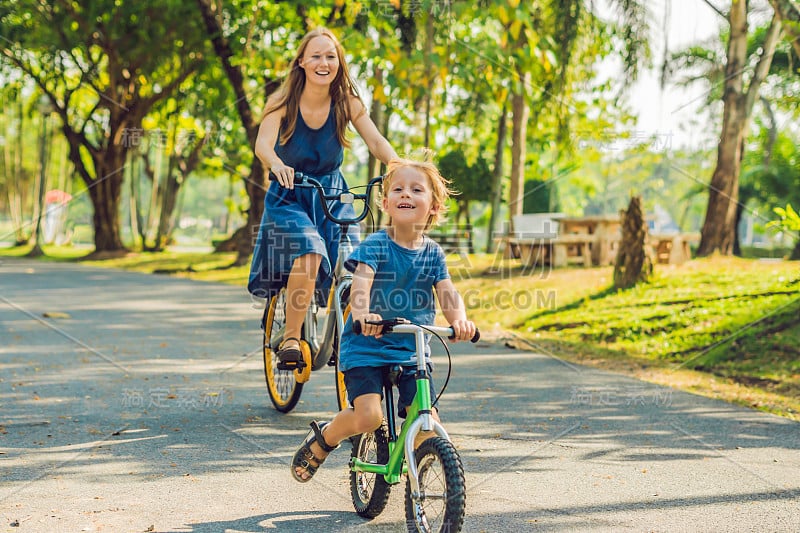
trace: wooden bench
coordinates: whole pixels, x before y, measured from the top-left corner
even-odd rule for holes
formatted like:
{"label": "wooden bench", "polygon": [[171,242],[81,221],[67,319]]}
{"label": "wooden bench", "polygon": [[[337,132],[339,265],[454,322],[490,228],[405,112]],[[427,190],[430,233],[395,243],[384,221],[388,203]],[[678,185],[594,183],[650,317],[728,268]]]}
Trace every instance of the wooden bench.
{"label": "wooden bench", "polygon": [[575,263],[587,267],[592,266],[592,247],[596,242],[596,237],[592,235],[570,234],[548,239],[544,238],[532,239],[518,239],[514,242],[519,249],[521,262],[527,266],[532,267],[539,265],[547,265],[555,267],[560,267]]}
{"label": "wooden bench", "polygon": [[681,264],[691,259],[691,254],[690,243],[699,242],[700,238],[699,234],[693,233],[678,233],[676,234],[652,234],[648,235],[648,241],[653,251],[655,262],[661,264]]}
{"label": "wooden bench", "polygon": [[564,213],[532,213],[512,216],[513,230],[500,239],[506,245],[506,257],[522,258],[522,246],[530,251],[529,247],[534,241],[549,240],[558,237],[559,225],[558,220],[564,217]]}
{"label": "wooden bench", "polygon": [[588,234],[567,234],[560,236],[552,241],[553,251],[553,266],[558,267],[567,265],[570,263],[578,263],[585,267],[591,267],[593,263],[592,256],[592,247],[597,243],[597,239],[596,235]]}

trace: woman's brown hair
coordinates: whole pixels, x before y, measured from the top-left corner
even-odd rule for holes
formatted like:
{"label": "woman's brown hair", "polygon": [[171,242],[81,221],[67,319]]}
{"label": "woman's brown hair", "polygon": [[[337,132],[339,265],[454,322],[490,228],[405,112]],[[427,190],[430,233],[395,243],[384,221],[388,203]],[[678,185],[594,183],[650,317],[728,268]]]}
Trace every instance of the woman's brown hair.
{"label": "woman's brown hair", "polygon": [[336,125],[336,132],[339,143],[344,147],[349,147],[350,143],[346,137],[348,123],[350,119],[349,106],[349,97],[354,96],[360,99],[353,81],[350,75],[343,48],[334,34],[327,28],[319,27],[306,34],[302,40],[295,56],[291,63],[289,74],[284,80],[277,94],[277,98],[272,103],[268,104],[260,120],[285,105],[286,111],[281,122],[281,132],[279,140],[280,145],[286,144],[295,131],[296,122],[299,111],[299,98],[306,81],[304,69],[300,67],[299,63],[309,42],[314,38],[320,36],[326,37],[334,43],[339,63],[339,70],[330,86],[330,94],[334,110]]}

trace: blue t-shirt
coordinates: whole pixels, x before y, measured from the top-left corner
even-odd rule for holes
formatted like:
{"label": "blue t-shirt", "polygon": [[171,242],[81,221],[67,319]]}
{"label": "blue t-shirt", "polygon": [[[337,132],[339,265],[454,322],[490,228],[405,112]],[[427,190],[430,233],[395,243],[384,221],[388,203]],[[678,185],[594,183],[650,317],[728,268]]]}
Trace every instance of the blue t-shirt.
{"label": "blue t-shirt", "polygon": [[[373,269],[375,274],[370,295],[369,312],[380,314],[385,319],[403,317],[414,323],[425,325],[433,324],[436,312],[434,293],[435,284],[450,277],[445,262],[445,256],[439,245],[426,236],[421,247],[415,250],[404,248],[392,241],[384,229],[367,237],[350,256],[345,263],[344,267],[354,273],[358,263],[364,263]],[[345,371],[355,367],[371,367],[392,364],[412,364],[415,353],[415,340],[412,334],[387,334],[378,339],[371,336],[355,335],[352,330],[352,314],[345,324],[339,356],[341,369]]]}

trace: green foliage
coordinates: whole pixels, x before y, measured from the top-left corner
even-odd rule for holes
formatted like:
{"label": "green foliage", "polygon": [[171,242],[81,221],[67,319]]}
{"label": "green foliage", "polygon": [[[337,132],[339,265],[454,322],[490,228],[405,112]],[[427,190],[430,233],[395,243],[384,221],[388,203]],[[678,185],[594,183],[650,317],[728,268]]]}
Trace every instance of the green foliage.
{"label": "green foliage", "polygon": [[474,164],[469,165],[463,152],[460,148],[447,153],[439,159],[438,166],[443,176],[451,181],[451,186],[456,192],[453,199],[458,207],[454,222],[459,223],[464,216],[467,224],[472,224],[470,217],[470,201],[485,201],[491,194],[492,175],[487,162],[482,157],[478,158]]}
{"label": "green foliage", "polygon": [[[800,230],[797,226],[796,213],[792,207],[800,204],[800,152],[794,137],[785,132],[777,132],[774,141],[770,141],[768,128],[762,128],[757,141],[758,149],[750,150],[745,154],[740,191],[740,201],[754,214],[766,222],[766,227],[797,234]],[[790,255],[794,258],[800,253],[800,243],[798,243],[795,252]],[[768,220],[773,218],[772,213],[778,214],[779,220]]]}
{"label": "green foliage", "polygon": [[524,189],[523,213],[538,213],[555,212],[559,211],[558,190],[555,180],[538,179],[537,178],[525,180]]}
{"label": "green foliage", "polygon": [[772,221],[767,224],[768,227],[776,227],[786,231],[800,231],[800,215],[792,208],[791,204],[786,204],[786,208],[776,207],[775,206],[774,211],[780,218],[780,220]]}
{"label": "green foliage", "polygon": [[465,155],[459,148],[446,154],[439,159],[438,166],[442,175],[452,181],[452,186],[458,193],[458,200],[467,202],[472,201],[486,201],[491,191],[491,172],[485,159],[479,157],[474,164],[469,165]]}
{"label": "green foliage", "polygon": [[[241,70],[245,95],[234,94],[194,2],[89,0],[82,2],[38,2],[34,0],[9,0],[0,6],[0,29],[5,37],[4,56],[17,71],[36,77],[66,111],[66,122],[86,136],[73,159],[87,170],[86,182],[96,178],[93,165],[101,153],[119,139],[118,130],[145,121],[147,130],[164,129],[178,116],[183,129],[203,132],[205,146],[197,174],[247,177],[253,151],[243,130],[237,107],[245,99],[257,121],[267,93],[283,79],[301,37],[312,27],[326,24],[341,38],[361,92],[371,107],[382,106],[393,127],[387,135],[400,154],[412,152],[423,143],[426,113],[432,147],[439,153],[460,149],[471,163],[470,172],[452,174],[464,202],[489,198],[489,160],[493,160],[500,113],[513,89],[525,93],[534,112],[528,131],[533,176],[550,179],[546,172],[574,164],[574,144],[625,124],[629,117],[618,101],[618,80],[597,81],[596,74],[604,58],[619,54],[631,75],[646,59],[645,2],[615,0],[622,23],[603,21],[593,5],[577,0],[539,4],[500,0],[477,2],[265,2],[261,0],[233,0],[217,3],[222,32],[231,48],[230,62]],[[364,162],[363,146],[347,153],[347,164],[358,169]],[[128,109],[130,121],[117,119]],[[522,88],[524,75],[530,75],[530,82]],[[509,158],[508,144],[500,159]]]}

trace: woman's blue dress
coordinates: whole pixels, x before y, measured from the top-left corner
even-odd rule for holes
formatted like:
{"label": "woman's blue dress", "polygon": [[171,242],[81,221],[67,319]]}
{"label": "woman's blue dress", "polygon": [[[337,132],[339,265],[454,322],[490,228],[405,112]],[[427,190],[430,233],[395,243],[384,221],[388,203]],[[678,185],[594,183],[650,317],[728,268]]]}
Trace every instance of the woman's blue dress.
{"label": "woman's blue dress", "polygon": [[[317,288],[323,295],[329,288],[333,268],[337,262],[340,227],[326,218],[317,191],[313,189],[296,187],[290,190],[273,181],[269,186],[265,198],[265,207],[255,244],[247,290],[256,297],[269,298],[285,286],[294,261],[297,257],[315,252],[323,257],[317,280]],[[293,136],[283,145],[276,141],[275,152],[285,164],[321,182],[328,192],[337,191],[345,192],[349,189],[340,170],[343,159],[343,148],[337,137],[334,110],[333,105],[324,125],[318,129],[309,128],[299,111]],[[356,216],[352,205],[332,201],[331,212],[340,218]],[[347,229],[354,244],[358,241],[359,228],[356,224]]]}

